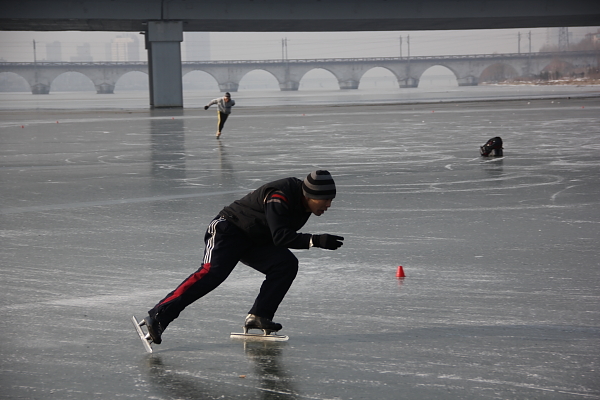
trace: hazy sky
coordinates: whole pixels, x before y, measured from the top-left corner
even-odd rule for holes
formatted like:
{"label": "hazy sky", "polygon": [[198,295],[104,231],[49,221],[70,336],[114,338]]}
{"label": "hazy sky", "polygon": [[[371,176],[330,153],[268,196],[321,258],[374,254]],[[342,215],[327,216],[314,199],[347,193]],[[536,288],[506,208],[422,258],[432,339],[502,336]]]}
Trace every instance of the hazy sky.
{"label": "hazy sky", "polygon": [[[520,47],[521,52],[529,52],[529,32],[531,32],[531,49],[535,52],[549,40],[556,41],[556,33],[550,35],[547,28],[519,29],[490,30],[436,31],[420,31],[400,32],[396,31],[370,32],[316,32],[224,33],[220,32],[210,33],[210,51],[212,60],[245,60],[278,59],[282,58],[282,39],[287,38],[287,54],[289,59],[381,57],[397,57],[400,52],[400,38],[402,37],[402,55],[407,57],[409,39],[411,56],[486,54],[497,53],[516,53],[519,49],[519,32],[521,36]],[[94,61],[107,61],[106,44],[118,36],[132,33],[106,32],[19,32],[1,31],[0,36],[0,59],[13,62],[33,62],[33,40],[36,40],[36,53],[38,61],[46,59],[46,44],[56,41],[61,41],[63,61],[69,61],[76,53],[76,47],[89,43]],[[599,27],[569,28],[571,42],[579,42],[586,33],[597,32]],[[135,32],[140,42],[140,60],[146,60],[143,35]],[[182,46],[182,58],[187,61],[185,42]],[[193,35],[186,35],[189,42],[195,40]]]}

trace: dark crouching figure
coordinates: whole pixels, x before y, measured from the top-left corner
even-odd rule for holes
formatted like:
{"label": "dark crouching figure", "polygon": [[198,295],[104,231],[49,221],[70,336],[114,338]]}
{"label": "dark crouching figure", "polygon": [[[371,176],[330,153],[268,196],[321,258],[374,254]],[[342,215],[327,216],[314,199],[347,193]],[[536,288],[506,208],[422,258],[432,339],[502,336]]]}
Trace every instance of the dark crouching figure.
{"label": "dark crouching figure", "polygon": [[488,140],[484,145],[480,147],[480,154],[485,157],[490,156],[493,151],[493,155],[498,157],[503,156],[503,143],[501,137],[495,137]]}

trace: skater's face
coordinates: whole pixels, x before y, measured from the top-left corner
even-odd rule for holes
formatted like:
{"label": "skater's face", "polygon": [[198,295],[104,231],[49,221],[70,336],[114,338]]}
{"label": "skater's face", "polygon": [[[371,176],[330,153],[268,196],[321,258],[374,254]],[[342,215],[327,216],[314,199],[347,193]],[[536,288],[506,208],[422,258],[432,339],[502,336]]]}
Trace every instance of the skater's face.
{"label": "skater's face", "polygon": [[316,199],[306,198],[306,206],[307,210],[317,216],[321,215],[330,207],[332,203],[332,199]]}
{"label": "skater's face", "polygon": [[231,97],[226,97],[225,95],[224,100],[225,102],[229,102],[230,98]]}

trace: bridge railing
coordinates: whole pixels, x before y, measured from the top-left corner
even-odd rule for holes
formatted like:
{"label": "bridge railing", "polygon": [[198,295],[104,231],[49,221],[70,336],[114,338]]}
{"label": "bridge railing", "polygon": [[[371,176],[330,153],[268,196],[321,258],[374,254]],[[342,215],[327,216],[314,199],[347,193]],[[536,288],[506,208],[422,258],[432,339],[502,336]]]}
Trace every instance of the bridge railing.
{"label": "bridge railing", "polygon": [[[566,51],[564,52],[509,53],[496,54],[455,55],[437,56],[430,56],[390,57],[350,58],[328,58],[306,59],[283,59],[261,60],[226,60],[204,61],[183,61],[181,65],[213,65],[236,64],[280,64],[285,63],[292,64],[315,63],[345,63],[410,61],[447,60],[488,59],[525,58],[532,58],[592,56],[600,56],[599,51]],[[42,67],[87,67],[85,66],[93,67],[106,66],[110,67],[127,66],[147,66],[147,61],[108,62],[104,61],[92,62],[54,62],[45,61],[41,62],[0,62],[0,66],[16,67],[17,66],[30,67],[36,65]]]}
{"label": "bridge railing", "polygon": [[464,55],[429,56],[403,57],[381,57],[359,58],[330,58],[308,59],[297,59],[251,60],[232,60],[210,61],[186,61],[181,63],[185,65],[210,64],[259,64],[301,63],[350,62],[363,62],[386,61],[393,62],[397,61],[434,60],[454,60],[477,59],[501,59],[505,58],[550,57],[574,57],[581,56],[600,55],[598,52],[590,51],[570,51],[568,52],[552,52],[520,53],[488,54]]}

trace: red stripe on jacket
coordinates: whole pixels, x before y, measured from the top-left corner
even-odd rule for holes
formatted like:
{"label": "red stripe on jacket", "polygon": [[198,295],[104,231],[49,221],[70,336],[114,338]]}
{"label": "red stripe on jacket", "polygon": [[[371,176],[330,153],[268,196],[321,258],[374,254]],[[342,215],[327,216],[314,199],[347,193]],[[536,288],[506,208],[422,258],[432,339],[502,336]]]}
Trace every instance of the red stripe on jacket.
{"label": "red stripe on jacket", "polygon": [[277,198],[282,200],[286,203],[288,203],[288,200],[284,195],[276,193],[272,195],[271,194],[270,198]]}

